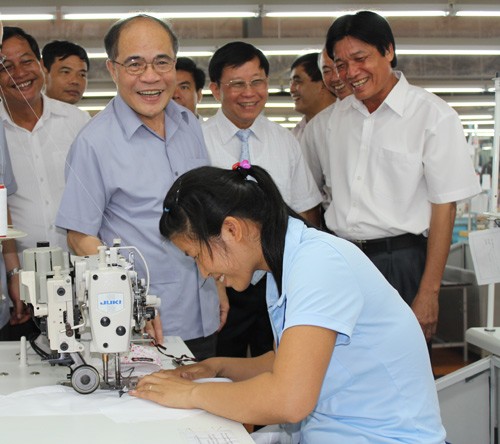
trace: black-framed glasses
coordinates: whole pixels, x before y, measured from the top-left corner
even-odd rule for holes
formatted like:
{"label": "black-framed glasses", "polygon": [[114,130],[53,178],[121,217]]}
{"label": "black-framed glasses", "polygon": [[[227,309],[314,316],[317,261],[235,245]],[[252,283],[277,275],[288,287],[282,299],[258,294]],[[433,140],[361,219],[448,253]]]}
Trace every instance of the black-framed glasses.
{"label": "black-framed glasses", "polygon": [[111,62],[119,65],[125,68],[126,71],[131,75],[137,76],[143,74],[146,70],[148,65],[151,65],[157,73],[166,73],[171,71],[175,66],[176,60],[168,56],[157,56],[148,64],[144,58],[133,58],[128,60],[124,63],[121,63],[115,60],[111,60]]}
{"label": "black-framed glasses", "polygon": [[232,80],[226,83],[222,83],[220,84],[228,87],[233,90],[238,91],[242,91],[249,87],[252,89],[258,89],[263,88],[267,86],[267,78],[257,78],[250,81],[238,80]]}

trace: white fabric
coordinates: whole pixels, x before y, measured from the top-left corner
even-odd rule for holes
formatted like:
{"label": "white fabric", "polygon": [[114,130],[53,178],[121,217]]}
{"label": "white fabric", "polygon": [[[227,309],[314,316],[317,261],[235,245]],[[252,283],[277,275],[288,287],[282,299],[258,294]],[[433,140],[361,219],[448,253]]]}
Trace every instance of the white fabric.
{"label": "white fabric", "polygon": [[328,164],[323,174],[331,179],[332,201],[325,214],[325,220],[328,227],[341,237],[349,239],[375,239],[407,233],[424,234],[429,227],[432,202],[437,204],[453,202],[467,198],[480,192],[479,181],[475,173],[461,123],[456,112],[441,99],[419,87],[409,85],[403,74],[398,72],[399,81],[376,111],[370,114],[362,102],[351,96],[338,103],[331,113],[327,128],[325,149],[328,157]]}
{"label": "white fabric", "polygon": [[117,423],[135,423],[161,420],[180,419],[202,413],[204,411],[197,409],[184,409],[166,408],[157,404],[125,394],[120,398],[118,391],[104,390],[98,390],[88,395],[81,395],[72,388],[58,385],[33,388],[4,396],[0,396],[0,416],[4,418],[9,417],[53,416],[78,416],[102,414]]}
{"label": "white fabric", "polygon": [[310,169],[314,179],[323,196],[322,206],[326,211],[331,201],[331,183],[330,176],[327,172],[329,167],[327,147],[327,128],[330,117],[337,102],[334,102],[313,117],[305,128],[302,136],[300,142],[304,157]]}
{"label": "white fabric", "polygon": [[[13,169],[18,186],[17,192],[9,198],[9,205],[14,226],[28,235],[17,240],[19,252],[36,246],[37,241],[49,241],[51,246],[59,246],[67,251],[66,231],[55,227],[54,222],[65,184],[64,175],[66,157],[71,144],[79,131],[90,119],[89,114],[80,110],[75,106],[43,96],[43,114],[31,132],[15,124],[11,119],[3,103],[0,106],[0,113],[5,129]],[[82,183],[85,184],[85,178],[81,177]]]}
{"label": "white fabric", "polygon": [[[260,115],[254,122],[250,128],[252,132],[249,139],[249,143],[253,165],[259,165],[268,171],[277,185],[286,203],[297,212],[302,212],[312,209],[321,202],[321,195],[315,184],[311,173],[304,160],[298,142],[290,132],[279,125]],[[241,143],[236,134],[239,129],[225,117],[220,108],[216,115],[204,122],[202,128],[212,166],[224,168],[231,168],[233,164],[239,161]]]}
{"label": "white fabric", "polygon": [[307,123],[305,115],[297,124],[294,128],[291,129],[292,134],[294,135],[299,142],[301,142]]}

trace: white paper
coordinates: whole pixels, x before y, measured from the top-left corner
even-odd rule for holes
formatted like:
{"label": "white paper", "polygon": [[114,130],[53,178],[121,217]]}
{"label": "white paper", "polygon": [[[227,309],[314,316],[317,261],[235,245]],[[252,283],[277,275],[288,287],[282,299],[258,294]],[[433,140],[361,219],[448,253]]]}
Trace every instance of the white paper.
{"label": "white paper", "polygon": [[469,233],[469,243],[477,281],[479,285],[491,284],[500,282],[500,228],[493,228],[486,230],[482,230]]}

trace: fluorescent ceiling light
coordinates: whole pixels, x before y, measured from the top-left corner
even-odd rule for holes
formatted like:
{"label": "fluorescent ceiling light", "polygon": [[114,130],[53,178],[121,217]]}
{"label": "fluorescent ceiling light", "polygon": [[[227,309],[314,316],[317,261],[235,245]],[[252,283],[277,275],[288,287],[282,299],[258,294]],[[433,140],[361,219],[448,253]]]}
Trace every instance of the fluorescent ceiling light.
{"label": "fluorescent ceiling light", "polygon": [[128,11],[124,13],[124,7],[103,6],[101,7],[69,7],[63,6],[61,11],[63,20],[113,20],[121,19],[136,15],[139,13],[145,13],[162,19],[217,18],[246,18],[257,17],[259,13],[257,5],[223,5],[199,6],[187,5],[165,6],[159,6],[137,5],[137,6],[127,6]]}
{"label": "fluorescent ceiling light", "polygon": [[462,122],[463,125],[494,125],[494,120],[472,120],[468,121],[464,120]]}
{"label": "fluorescent ceiling light", "polygon": [[210,57],[213,55],[213,51],[201,51],[191,50],[188,50],[184,51],[179,51],[177,55],[177,56],[181,57]]}
{"label": "fluorescent ceiling light", "polygon": [[55,14],[45,14],[0,14],[0,20],[5,21],[49,21],[55,19]]}
{"label": "fluorescent ceiling light", "polygon": [[115,91],[86,91],[83,95],[84,98],[102,98],[113,97],[117,95],[116,89]]}
{"label": "fluorescent ceiling light", "polygon": [[471,129],[465,128],[464,130],[465,134],[476,135],[474,136],[493,137],[494,135],[494,130],[492,129]]}
{"label": "fluorescent ceiling light", "polygon": [[107,54],[101,50],[87,50],[87,54],[90,60],[91,59],[100,59],[107,58]]}
{"label": "fluorescent ceiling light", "polygon": [[413,49],[409,48],[400,48],[396,47],[396,54],[399,55],[464,55],[479,56],[500,55],[500,49],[498,48],[483,49],[479,48],[440,48],[442,49],[434,48],[417,48]]}
{"label": "fluorescent ceiling light", "polygon": [[103,105],[96,105],[94,106],[78,106],[79,109],[83,111],[101,111],[106,107]]}
{"label": "fluorescent ceiling light", "polygon": [[[334,18],[349,14],[355,13],[356,9],[344,10],[340,10],[326,9],[325,6],[316,6],[312,5],[304,6],[298,6],[288,5],[284,6],[270,5],[264,5],[264,16],[276,18]],[[372,10],[385,17],[442,17],[448,15],[448,11],[443,9],[416,9],[400,10],[378,9],[373,6]]]}
{"label": "fluorescent ceiling light", "polygon": [[280,123],[281,126],[288,129],[294,128],[297,125],[294,123]]}
{"label": "fluorescent ceiling light", "polygon": [[216,109],[220,107],[220,104],[218,103],[201,103],[197,105],[198,110],[199,109]]}
{"label": "fluorescent ceiling light", "polygon": [[287,119],[284,117],[278,117],[280,116],[275,117],[271,116],[272,117],[268,117],[269,120],[275,122],[285,122]]}
{"label": "fluorescent ceiling light", "polygon": [[472,114],[468,115],[466,114],[462,114],[464,115],[459,115],[460,120],[461,119],[474,120],[481,120],[492,119],[493,116],[490,114],[478,114],[476,115]]}
{"label": "fluorescent ceiling light", "polygon": [[466,102],[468,101],[458,102],[447,101],[448,105],[452,107],[494,107],[496,102],[478,101],[474,101]]}
{"label": "fluorescent ceiling light", "polygon": [[265,106],[267,108],[293,108],[295,107],[294,103],[290,101],[291,102],[267,102]]}
{"label": "fluorescent ceiling light", "polygon": [[[148,12],[149,15],[164,19],[187,19],[194,18],[192,19],[213,18],[246,18],[257,17],[258,14],[251,12],[230,12],[195,12],[191,13],[187,12],[167,12],[163,13],[153,12]],[[136,15],[137,11],[133,13],[69,13],[63,15],[63,19],[68,20],[117,20],[127,18]]]}
{"label": "fluorescent ceiling light", "polygon": [[426,90],[432,93],[440,94],[461,93],[484,93],[486,89],[480,87],[476,88],[472,87],[425,87]]}
{"label": "fluorescent ceiling light", "polygon": [[473,11],[473,10],[468,11],[462,10],[460,11],[456,11],[455,15],[457,16],[466,17],[500,17],[500,10],[477,10]]}
{"label": "fluorescent ceiling light", "polygon": [[54,7],[5,7],[1,6],[0,9],[0,20],[5,21],[37,21],[44,20],[48,21],[56,19],[56,12]]}

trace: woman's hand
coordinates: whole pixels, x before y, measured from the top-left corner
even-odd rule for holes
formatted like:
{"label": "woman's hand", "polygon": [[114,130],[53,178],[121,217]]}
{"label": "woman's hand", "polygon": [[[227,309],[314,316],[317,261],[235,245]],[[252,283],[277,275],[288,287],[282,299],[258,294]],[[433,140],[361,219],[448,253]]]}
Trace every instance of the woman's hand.
{"label": "woman's hand", "polygon": [[176,408],[196,408],[192,400],[192,393],[196,385],[196,383],[176,375],[174,371],[161,371],[141,378],[135,390],[129,391],[129,394],[136,397],[153,401],[164,406]]}
{"label": "woman's hand", "polygon": [[207,359],[207,360],[194,364],[179,367],[174,370],[164,370],[158,373],[174,374],[184,379],[190,380],[194,380],[204,378],[210,378],[217,377],[218,373],[216,368],[212,359]]}

